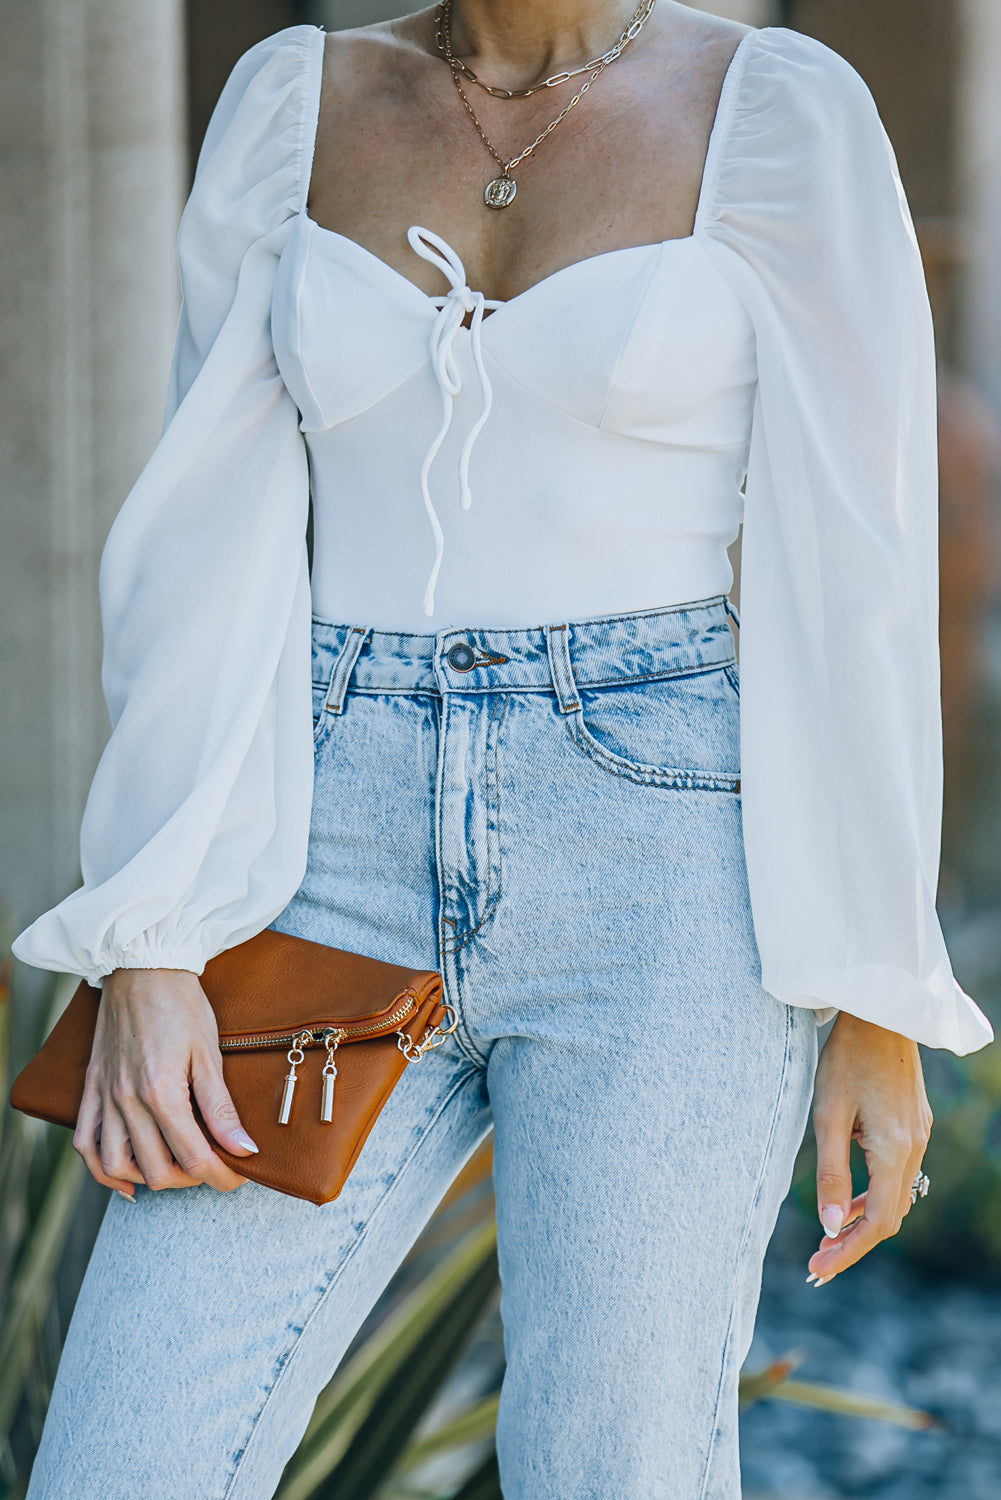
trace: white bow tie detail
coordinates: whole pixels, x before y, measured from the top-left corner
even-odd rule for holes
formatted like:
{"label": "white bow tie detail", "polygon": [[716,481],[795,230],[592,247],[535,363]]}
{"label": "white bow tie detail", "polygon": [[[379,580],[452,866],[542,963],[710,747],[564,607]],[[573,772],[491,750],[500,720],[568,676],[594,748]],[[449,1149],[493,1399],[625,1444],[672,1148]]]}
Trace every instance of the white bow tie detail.
{"label": "white bow tie detail", "polygon": [[480,332],[485,311],[503,306],[502,302],[485,298],[483,294],[469,289],[462,261],[445,241],[428,229],[414,225],[408,229],[408,241],[415,252],[444,273],[451,285],[448,294],[430,299],[440,307],[431,331],[429,344],[432,369],[442,396],[442,421],[439,431],[426,452],[420,471],[421,494],[435,542],[435,554],[423,601],[424,614],[433,615],[435,589],[444,553],[444,534],[428,488],[430,469],[450,427],[455,397],[463,387],[453,351],[454,341],[467,313],[471,313],[470,344],[482,391],[482,411],[465,439],[459,462],[460,500],[463,509],[469,510],[472,498],[468,478],[470,455],[476,439],[488,417],[492,406],[492,387],[484,365]]}

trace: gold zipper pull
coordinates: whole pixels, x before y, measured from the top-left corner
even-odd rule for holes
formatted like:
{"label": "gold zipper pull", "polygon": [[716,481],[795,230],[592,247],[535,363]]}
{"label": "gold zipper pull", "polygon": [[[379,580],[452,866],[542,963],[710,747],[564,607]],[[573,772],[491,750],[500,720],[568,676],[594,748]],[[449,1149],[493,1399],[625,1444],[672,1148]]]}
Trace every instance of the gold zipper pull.
{"label": "gold zipper pull", "polygon": [[312,1041],[312,1034],[308,1031],[301,1033],[287,1055],[291,1071],[286,1075],[278,1119],[279,1125],[285,1125],[289,1123],[294,1093],[297,1081],[297,1068],[304,1060],[304,1047]]}
{"label": "gold zipper pull", "polygon": [[337,1074],[336,1060],[334,1055],[338,1045],[344,1034],[343,1031],[328,1030],[324,1035],[324,1040],[327,1050],[327,1059],[322,1071],[322,1098],[320,1119],[322,1123],[332,1123],[332,1117],[335,1081]]}

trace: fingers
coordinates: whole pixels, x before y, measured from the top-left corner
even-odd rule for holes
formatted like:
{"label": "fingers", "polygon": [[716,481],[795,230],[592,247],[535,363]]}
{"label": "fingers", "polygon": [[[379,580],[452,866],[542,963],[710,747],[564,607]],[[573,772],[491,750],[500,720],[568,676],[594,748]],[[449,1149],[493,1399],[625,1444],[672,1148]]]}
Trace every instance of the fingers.
{"label": "fingers", "polygon": [[215,1017],[196,975],[186,970],[116,970],[104,980],[89,1073],[75,1141],[96,1179],[122,1191],[122,1184],[144,1182],[153,1190],[208,1184],[221,1191],[231,1190],[246,1181],[221,1160],[195,1116],[191,1097],[195,1078],[216,1138],[230,1151],[246,1156],[257,1149],[243,1128],[223,1081]]}
{"label": "fingers", "polygon": [[115,1101],[128,1134],[132,1149],[145,1185],[154,1191],[194,1186],[204,1179],[187,1171],[180,1159],[174,1159],[173,1144],[166,1133],[171,1115],[182,1105],[178,1098],[170,1103],[161,1098],[153,1102],[145,1088],[141,1093],[129,1088],[116,1089]]}
{"label": "fingers", "polygon": [[817,1186],[818,1212],[825,1236],[832,1239],[836,1238],[849,1219],[852,1200],[852,1182],[850,1166],[850,1151],[853,1121],[846,1116],[830,1117],[819,1113],[815,1118],[818,1157],[817,1170]]}
{"label": "fingers", "polygon": [[219,1191],[230,1191],[246,1181],[227,1166],[216,1154],[194,1118],[187,1083],[151,1078],[143,1081],[139,1098],[142,1108],[127,1117],[136,1156],[148,1186],[155,1189],[190,1186],[204,1182]]}
{"label": "fingers", "polygon": [[855,1264],[877,1244],[897,1233],[903,1218],[901,1186],[911,1154],[909,1148],[901,1147],[888,1156],[877,1160],[873,1152],[869,1154],[870,1179],[867,1191],[851,1204],[849,1208],[862,1207],[861,1215],[834,1239],[823,1243],[809,1261],[809,1268],[821,1285]]}
{"label": "fingers", "polygon": [[192,1058],[191,1085],[193,1094],[203,1118],[214,1139],[228,1151],[240,1155],[257,1154],[258,1147],[241,1123],[238,1112],[224,1081],[220,1053],[216,1050],[195,1053]]}
{"label": "fingers", "polygon": [[[818,1061],[814,1113],[818,1144],[818,1206],[827,1237],[809,1261],[811,1278],[821,1285],[853,1264],[881,1241],[895,1234],[910,1207],[910,1189],[928,1142],[932,1121],[923,1079],[919,1048],[914,1041],[841,1011]],[[857,1140],[865,1153],[869,1172],[869,1189],[852,1201],[848,1157],[851,1139]]]}
{"label": "fingers", "polygon": [[143,1089],[144,1097],[126,1085],[120,1085],[102,1100],[94,1083],[86,1085],[72,1142],[97,1182],[133,1199],[133,1184],[143,1184],[155,1191],[192,1186],[205,1182],[223,1192],[242,1185],[246,1181],[218,1158],[195,1121],[186,1087],[175,1090],[169,1099],[163,1089]]}
{"label": "fingers", "polygon": [[[143,1181],[130,1151],[122,1151],[116,1141],[116,1122],[105,1119],[100,1097],[94,1079],[88,1074],[73,1137],[73,1145],[83,1159],[92,1176],[101,1184],[131,1199],[133,1195],[132,1185]],[[107,1169],[102,1153],[111,1141]],[[124,1127],[119,1119],[117,1123],[124,1137]]]}

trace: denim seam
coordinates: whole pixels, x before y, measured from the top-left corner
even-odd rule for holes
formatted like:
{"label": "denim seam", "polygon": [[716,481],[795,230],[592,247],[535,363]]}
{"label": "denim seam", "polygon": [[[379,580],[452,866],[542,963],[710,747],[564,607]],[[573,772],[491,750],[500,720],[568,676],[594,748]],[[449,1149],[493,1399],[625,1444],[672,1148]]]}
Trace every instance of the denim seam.
{"label": "denim seam", "polygon": [[[446,915],[452,892],[445,872],[443,855],[444,843],[444,799],[441,792],[441,770],[444,759],[447,724],[448,695],[440,695],[438,768],[435,789],[435,849],[439,896],[439,952],[444,970],[446,961],[455,951],[450,945],[445,930],[449,920]],[[446,989],[455,1001],[453,1008],[457,1017],[455,1042],[470,1062],[477,1063],[482,1062],[472,1040],[456,969],[454,986],[449,985],[446,978]]]}
{"label": "denim seam", "polygon": [[720,670],[726,671],[733,662],[732,656],[719,661],[701,662],[694,666],[660,670],[628,676],[583,680],[577,679],[578,690],[585,691],[596,688],[632,685],[648,681],[671,680],[707,675]]}
{"label": "denim seam", "polygon": [[[463,1011],[461,1023],[461,1029],[456,1031],[455,1040],[468,1060],[476,1066],[486,1068],[490,1059],[479,1049],[474,1041]],[[461,996],[462,986],[459,959],[461,948],[443,950],[443,957],[447,963],[449,971],[454,980],[454,984],[446,983],[446,989]]]}
{"label": "denim seam", "polygon": [[571,738],[583,754],[599,765],[615,774],[639,784],[656,786],[676,790],[700,790],[714,792],[735,793],[740,781],[739,773],[704,774],[673,768],[660,768],[630,761],[609,751],[593,738],[584,724],[582,709],[566,716]]}
{"label": "denim seam", "polygon": [[735,662],[731,661],[725,665],[723,669],[726,677],[738,698],[740,697],[739,673]]}
{"label": "denim seam", "polygon": [[779,1118],[789,1065],[793,1019],[792,1007],[786,1005],[784,1041],[782,1062],[766,1140],[762,1153],[758,1172],[749,1202],[749,1208],[736,1260],[731,1297],[730,1312],[725,1339],[704,1471],[696,1500],[704,1500],[711,1473],[712,1463],[718,1447],[719,1415],[728,1364],[730,1359],[735,1315],[741,1276],[755,1212],[767,1169]]}
{"label": "denim seam", "polygon": [[[500,706],[499,714],[492,705],[489,725],[491,729],[496,719],[497,729],[488,763],[487,783],[488,809],[492,806],[495,810],[497,861],[497,873],[496,888],[493,884],[493,862],[490,856],[489,846],[490,840],[488,830],[487,888],[484,907],[477,923],[454,940],[451,948],[445,950],[455,955],[475,937],[495,912],[500,899],[502,886],[502,863],[500,825],[499,740],[508,705],[507,695],[498,695]],[[492,778],[490,767],[492,761]]]}
{"label": "denim seam", "polygon": [[333,717],[324,710],[321,710],[321,715],[314,729],[313,744],[314,759],[324,747],[330,736],[333,726]]}
{"label": "denim seam", "polygon": [[288,1372],[309,1328],[338,1284],[344,1272],[367,1237],[372,1226],[418,1151],[437,1124],[455,1094],[473,1080],[469,1074],[462,1074],[444,1096],[437,1110],[402,1161],[367,1219],[361,1232],[357,1235],[328,1284],[323,1288],[281,1364],[262,1402],[245,1441],[237,1457],[223,1493],[223,1500],[234,1500],[234,1486],[241,1476],[245,1460],[260,1428],[261,1421]]}
{"label": "denim seam", "polygon": [[[676,680],[703,675],[733,667],[734,657],[728,657],[717,661],[701,662],[693,666],[658,670],[638,674],[592,679],[577,679],[577,686],[582,691],[595,688],[633,685],[649,681]],[[553,693],[551,679],[541,680],[535,683],[518,684],[507,682],[501,684],[465,685],[459,690],[462,694],[472,696],[502,693]],[[374,686],[352,683],[350,693],[375,697],[386,696],[413,696],[437,699],[443,696],[437,689],[401,685],[400,687]],[[319,691],[324,684],[313,684]]]}

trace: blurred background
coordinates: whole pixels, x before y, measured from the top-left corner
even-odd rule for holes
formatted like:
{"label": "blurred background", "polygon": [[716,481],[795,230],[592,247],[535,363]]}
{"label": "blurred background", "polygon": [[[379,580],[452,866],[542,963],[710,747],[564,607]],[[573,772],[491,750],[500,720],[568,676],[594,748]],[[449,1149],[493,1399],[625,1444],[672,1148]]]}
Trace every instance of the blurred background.
{"label": "blurred background", "polygon": [[[0,0],[0,336],[7,355],[0,366],[0,908],[2,920],[0,1071],[20,1067],[69,995],[66,984],[9,963],[8,937],[76,885],[79,815],[108,726],[99,686],[98,559],[109,523],[157,440],[178,303],[174,234],[202,134],[225,77],[240,53],[266,34],[303,20],[334,29],[380,20],[414,7],[376,0]],[[946,811],[940,905],[958,977],[997,1024],[1001,1018],[1001,12],[1000,0],[720,0],[700,7],[756,25],[785,25],[816,36],[846,56],[869,83],[897,153],[922,245],[936,321],[940,366],[941,582]],[[747,1499],[996,1500],[1001,1493],[1001,1059],[993,1047],[968,1059],[925,1053],[937,1129],[926,1163],[933,1185],[896,1240],[818,1294],[804,1283],[806,1258],[818,1242],[808,1142],[766,1266],[761,1315],[744,1382],[743,1455]],[[282,1485],[283,1500],[336,1495],[338,1500],[497,1500],[491,1433],[502,1364],[487,1151],[468,1168],[359,1338],[348,1363],[321,1398],[313,1424]],[[106,1196],[84,1177],[66,1135],[6,1112],[0,1138],[0,1496],[22,1496],[64,1331]]]}

